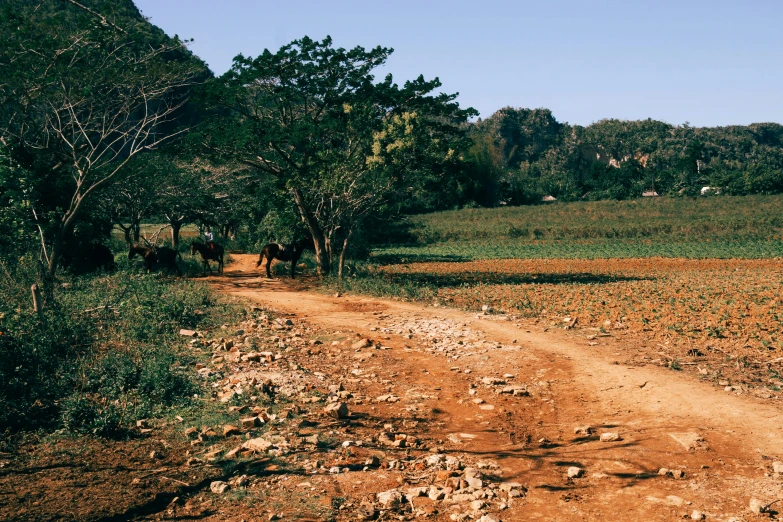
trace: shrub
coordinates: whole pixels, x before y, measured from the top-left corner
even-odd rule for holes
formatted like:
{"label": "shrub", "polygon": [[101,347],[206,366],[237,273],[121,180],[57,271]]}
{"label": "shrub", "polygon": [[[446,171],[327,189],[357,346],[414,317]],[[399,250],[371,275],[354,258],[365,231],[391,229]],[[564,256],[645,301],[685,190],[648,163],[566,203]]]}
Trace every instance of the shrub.
{"label": "shrub", "polygon": [[234,319],[239,314],[239,308],[218,300],[205,284],[125,271],[109,275],[76,277],[67,281],[67,287],[57,289],[55,302],[50,302],[41,318],[30,311],[29,284],[35,272],[22,263],[0,287],[0,385],[0,425],[14,430],[62,427],[71,431],[117,437],[125,433],[123,428],[138,419],[159,414],[169,407],[184,404],[197,389],[191,374],[184,370],[192,360],[178,332],[180,328],[208,329]]}

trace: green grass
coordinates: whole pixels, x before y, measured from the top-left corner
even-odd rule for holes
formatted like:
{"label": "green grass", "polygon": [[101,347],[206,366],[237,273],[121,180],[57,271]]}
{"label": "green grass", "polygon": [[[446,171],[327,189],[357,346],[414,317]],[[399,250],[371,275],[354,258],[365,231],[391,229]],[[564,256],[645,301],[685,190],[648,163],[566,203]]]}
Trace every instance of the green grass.
{"label": "green grass", "polygon": [[206,331],[237,320],[245,312],[239,307],[218,297],[206,284],[167,277],[159,273],[147,274],[122,264],[116,273],[65,278],[66,286],[58,285],[42,316],[38,317],[29,308],[29,288],[36,275],[33,269],[23,263],[0,283],[0,391],[0,425],[16,430],[64,428],[68,431],[120,437],[137,419],[165,414],[173,407],[187,407],[200,385],[192,370],[195,355],[188,347],[186,338],[178,335],[180,327]]}
{"label": "green grass", "polygon": [[783,195],[767,196],[685,198],[653,198],[628,201],[600,201],[490,209],[465,209],[409,217],[406,223],[411,240],[410,244],[377,249],[373,252],[374,262],[387,263],[437,260],[446,261],[509,258],[578,258],[583,259],[645,257],[727,258],[770,258],[783,256]]}
{"label": "green grass", "polygon": [[373,253],[374,261],[381,264],[440,261],[464,261],[484,259],[508,259],[519,258],[542,259],[556,258],[569,259],[593,259],[658,257],[704,259],[729,259],[733,258],[756,259],[783,257],[783,243],[780,239],[772,240],[728,240],[708,238],[703,241],[671,241],[659,240],[647,242],[636,242],[628,240],[598,240],[576,243],[565,240],[531,242],[521,241],[492,244],[475,241],[456,241],[411,247],[407,246],[376,249]]}

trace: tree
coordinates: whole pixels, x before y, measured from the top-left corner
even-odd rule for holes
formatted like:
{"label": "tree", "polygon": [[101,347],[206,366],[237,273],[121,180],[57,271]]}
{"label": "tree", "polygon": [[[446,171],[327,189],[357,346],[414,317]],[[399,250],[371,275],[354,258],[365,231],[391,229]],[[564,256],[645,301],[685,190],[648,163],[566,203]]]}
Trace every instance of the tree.
{"label": "tree", "polygon": [[[395,183],[390,164],[367,164],[372,155],[376,136],[392,118],[415,113],[436,134],[439,127],[458,130],[475,110],[461,110],[454,100],[457,95],[431,94],[441,86],[438,80],[426,81],[421,77],[400,87],[389,76],[377,84],[371,72],[386,61],[392,50],[378,46],[368,51],[360,47],[349,50],[333,48],[330,37],[318,43],[306,37],[283,47],[275,53],[266,50],[256,58],[236,56],[232,69],[213,83],[209,98],[218,109],[212,123],[203,134],[204,144],[212,152],[253,167],[257,172],[276,177],[280,186],[289,191],[299,214],[314,241],[319,274],[329,274],[336,242],[346,247],[352,231],[364,215],[390,194]],[[418,141],[419,147],[431,144]]]}
{"label": "tree", "polygon": [[37,216],[42,241],[48,276],[54,278],[60,259],[63,242],[72,231],[79,215],[98,191],[118,181],[130,159],[184,132],[174,121],[181,113],[191,87],[204,72],[203,64],[194,60],[180,40],[163,38],[153,39],[130,24],[124,29],[114,24],[103,24],[95,12],[49,0],[40,11],[27,2],[16,2],[0,11],[0,31],[5,43],[0,49],[0,63],[4,72],[0,90],[0,140],[8,149],[14,160],[29,170],[36,172],[59,192],[56,205],[49,209],[31,209]]}
{"label": "tree", "polygon": [[127,171],[122,179],[103,190],[99,199],[99,203],[105,215],[109,216],[113,224],[123,231],[125,241],[130,245],[140,242],[141,236],[141,225],[143,220],[151,216],[155,209],[158,168],[156,164],[157,154],[145,154],[135,157],[126,167]]}

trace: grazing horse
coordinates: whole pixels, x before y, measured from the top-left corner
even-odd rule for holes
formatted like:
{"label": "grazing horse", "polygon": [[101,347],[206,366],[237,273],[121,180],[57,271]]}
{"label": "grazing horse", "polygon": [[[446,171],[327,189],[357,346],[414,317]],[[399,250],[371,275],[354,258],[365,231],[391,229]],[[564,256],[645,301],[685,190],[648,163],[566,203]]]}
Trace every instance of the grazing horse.
{"label": "grazing horse", "polygon": [[212,270],[209,264],[209,260],[214,260],[218,261],[218,269],[219,273],[223,273],[223,264],[224,250],[222,246],[213,242],[208,242],[206,245],[195,240],[191,245],[190,251],[192,256],[197,252],[201,255],[205,271],[208,269],[211,274]]}
{"label": "grazing horse", "polygon": [[62,265],[70,269],[74,274],[82,274],[98,270],[113,271],[116,267],[114,259],[114,255],[110,249],[102,244],[97,243],[93,244],[89,244],[78,247],[64,248],[61,259]]}
{"label": "grazing horse", "polygon": [[181,276],[180,269],[176,262],[178,257],[181,259],[179,252],[171,248],[163,246],[159,247],[154,246],[146,247],[136,244],[129,246],[129,251],[128,258],[132,259],[137,255],[141,256],[144,261],[147,272],[151,272],[154,266],[159,265],[165,266],[169,271],[173,269]]}
{"label": "grazing horse", "polygon": [[313,240],[308,237],[292,244],[283,244],[271,243],[266,245],[262,250],[258,261],[256,267],[262,264],[264,257],[267,259],[266,268],[267,277],[271,279],[272,277],[270,269],[271,263],[274,258],[286,262],[291,261],[291,278],[295,278],[295,267],[302,253],[306,249],[313,249]]}

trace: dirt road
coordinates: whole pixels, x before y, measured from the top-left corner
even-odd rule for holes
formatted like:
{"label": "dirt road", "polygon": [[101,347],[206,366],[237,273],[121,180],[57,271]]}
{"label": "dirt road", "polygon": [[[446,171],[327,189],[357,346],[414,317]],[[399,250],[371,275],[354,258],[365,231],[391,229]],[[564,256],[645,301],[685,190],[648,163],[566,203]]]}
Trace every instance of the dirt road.
{"label": "dirt road", "polygon": [[[438,396],[427,405],[437,413],[428,433],[435,439],[456,442],[456,451],[481,455],[499,462],[502,480],[520,481],[529,489],[525,498],[497,515],[505,520],[540,519],[665,520],[702,515],[710,520],[753,519],[749,506],[753,498],[768,503],[783,497],[783,479],[772,471],[774,462],[783,460],[783,410],[778,402],[765,403],[749,395],[731,392],[660,365],[621,363],[633,347],[609,336],[587,343],[584,332],[546,330],[534,322],[358,296],[330,296],[290,285],[288,281],[261,278],[250,256],[235,256],[237,262],[214,284],[219,290],[254,301],[322,328],[375,339],[390,350],[379,351],[374,363],[391,393],[404,397],[407,389],[428,389]],[[524,384],[525,394],[501,393],[504,386]],[[466,350],[442,349],[456,338],[457,346],[473,346]],[[346,368],[334,367],[334,380],[342,378]],[[579,468],[578,477],[568,477],[568,468]],[[411,340],[424,337],[426,343]]]}

